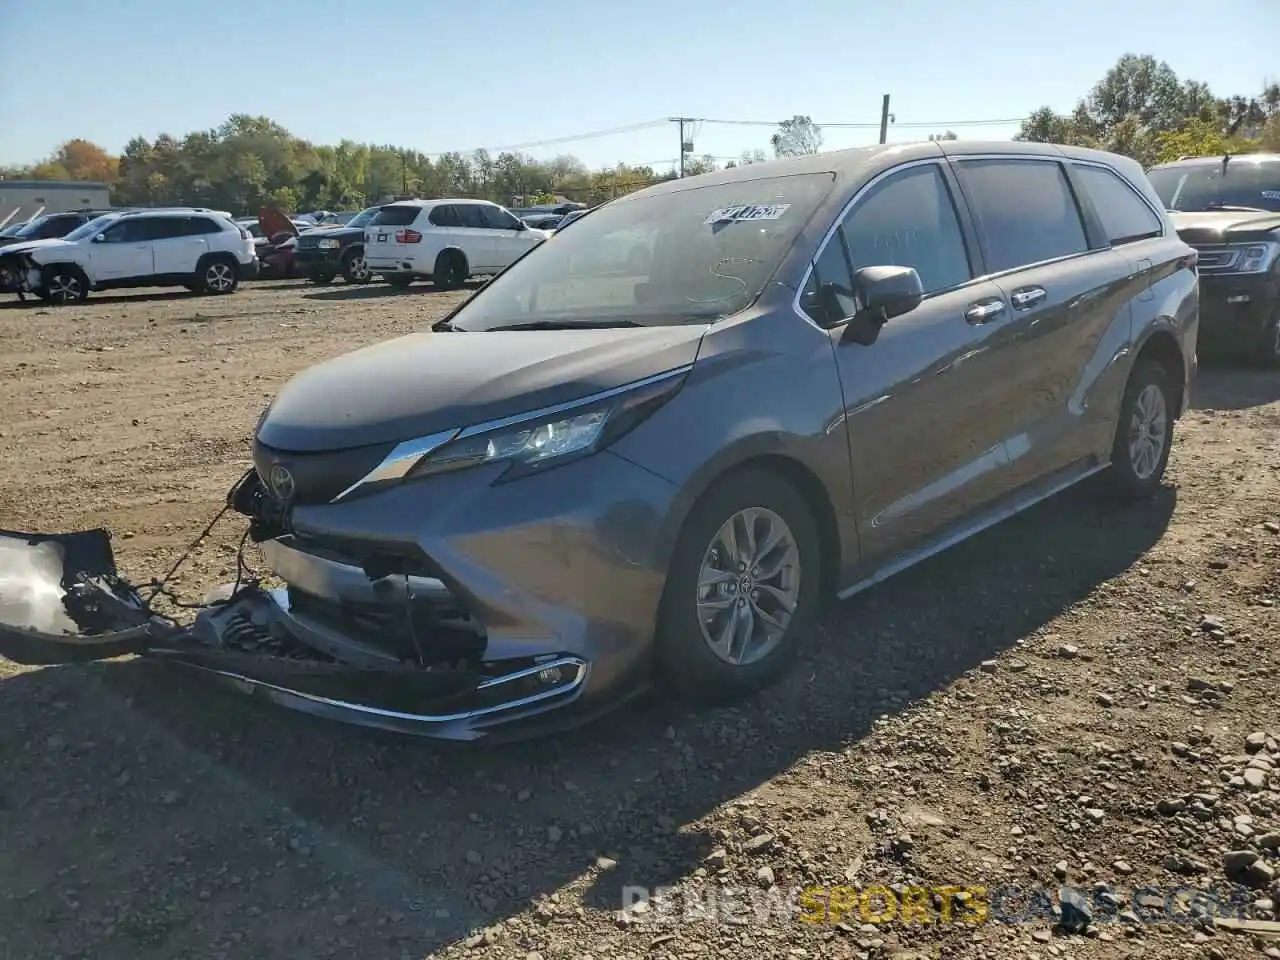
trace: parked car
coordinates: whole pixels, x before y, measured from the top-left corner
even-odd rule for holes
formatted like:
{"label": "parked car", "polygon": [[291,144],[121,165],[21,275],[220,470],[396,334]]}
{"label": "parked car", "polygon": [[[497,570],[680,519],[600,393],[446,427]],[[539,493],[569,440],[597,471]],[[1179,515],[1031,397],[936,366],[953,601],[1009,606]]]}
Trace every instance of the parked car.
{"label": "parked car", "polygon": [[1202,354],[1280,365],[1280,154],[1246,155],[1190,158],[1150,168],[1148,175],[1181,238],[1197,249],[1203,313]]}
{"label": "parked car", "polygon": [[109,212],[105,210],[85,210],[80,211],[43,215],[30,220],[10,225],[0,231],[0,248],[25,241],[61,238],[72,230],[97,217]]}
{"label": "parked car", "polygon": [[[164,627],[163,654],[208,667],[278,702],[357,723],[460,739],[558,729],[613,707],[651,683],[698,700],[733,700],[775,681],[795,662],[823,601],[856,593],[1089,477],[1125,500],[1157,492],[1196,366],[1198,295],[1194,250],[1179,238],[1140,166],[1121,155],[1038,143],[942,141],[831,152],[665,182],[608,203],[516,262],[427,331],[370,346],[303,371],[281,389],[254,429],[253,467],[227,496],[286,589],[239,588],[189,627]],[[155,633],[123,634],[126,616],[98,637],[0,636],[0,652],[38,662],[149,649]],[[640,275],[576,271],[583,254],[635,234],[653,237],[653,254]],[[373,230],[411,230],[444,204],[405,206]]]}
{"label": "parked car", "polygon": [[535,214],[526,216],[520,218],[531,228],[552,231],[555,229],[564,218],[564,215],[558,214]]}
{"label": "parked car", "polygon": [[393,285],[405,287],[417,279],[430,279],[438,289],[457,289],[471,276],[494,276],[550,236],[550,232],[531,228],[503,207],[493,202],[467,199],[397,201],[382,207],[366,227],[365,251],[369,269]]}
{"label": "parked car", "polygon": [[258,276],[265,279],[291,278],[300,274],[294,254],[297,238],[302,231],[312,229],[315,225],[307,221],[289,217],[273,205],[264,205],[256,218],[238,218],[233,222],[249,232],[254,239],[255,252],[260,264]]}
{"label": "parked car", "polygon": [[199,207],[133,210],[107,214],[85,223],[62,238],[24,242],[0,249],[0,271],[10,278],[20,295],[30,291],[51,304],[84,300],[91,290],[149,286],[185,286],[195,292],[222,294],[234,292],[242,279],[256,274],[258,265],[250,232],[232,223],[229,213]]}
{"label": "parked car", "polygon": [[370,223],[380,208],[376,206],[365,209],[344,224],[325,224],[300,233],[293,252],[299,271],[314,283],[330,283],[339,272],[347,283],[364,283],[373,278],[365,258],[365,226]]}

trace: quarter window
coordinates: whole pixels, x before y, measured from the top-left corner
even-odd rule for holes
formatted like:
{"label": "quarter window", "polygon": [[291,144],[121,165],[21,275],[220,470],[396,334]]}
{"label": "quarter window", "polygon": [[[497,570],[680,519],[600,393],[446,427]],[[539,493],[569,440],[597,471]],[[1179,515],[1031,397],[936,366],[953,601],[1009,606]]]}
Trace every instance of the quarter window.
{"label": "quarter window", "polygon": [[380,226],[408,226],[414,223],[421,209],[418,205],[403,205],[391,204],[381,208],[371,221],[371,225]]}
{"label": "quarter window", "polygon": [[956,163],[959,178],[967,195],[982,235],[990,272],[999,272],[1088,251],[1088,245],[1081,216],[1064,171],[1058,162],[1050,160],[1001,159],[997,160],[963,160]]}
{"label": "quarter window", "polygon": [[1161,236],[1162,224],[1153,211],[1123,179],[1108,169],[1089,165],[1077,164],[1075,170],[1077,178],[1092,201],[1110,242],[1115,245]]}
{"label": "quarter window", "polygon": [[[950,191],[937,164],[927,164],[897,173],[876,184],[852,210],[841,226],[853,271],[870,266],[905,266],[914,268],[919,274],[924,292],[930,294],[964,283],[972,276],[962,232]],[[834,237],[827,250],[838,246]]]}

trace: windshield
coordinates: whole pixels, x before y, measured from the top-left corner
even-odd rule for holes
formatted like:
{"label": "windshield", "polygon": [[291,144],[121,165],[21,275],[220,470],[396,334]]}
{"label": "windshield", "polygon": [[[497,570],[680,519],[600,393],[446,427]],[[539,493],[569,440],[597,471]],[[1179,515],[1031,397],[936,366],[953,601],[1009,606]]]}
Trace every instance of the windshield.
{"label": "windshield", "polygon": [[379,207],[370,207],[357,214],[345,223],[345,227],[362,227],[368,224],[378,212]]}
{"label": "windshield", "polygon": [[1245,157],[1234,157],[1226,164],[1225,173],[1222,163],[1175,166],[1151,169],[1147,176],[1167,209],[1186,212],[1207,211],[1224,207],[1247,207],[1280,212],[1280,160],[1252,161]]}
{"label": "windshield", "polygon": [[51,219],[49,215],[37,217],[23,224],[22,223],[6,228],[1,232],[6,236],[21,237],[27,237],[39,231],[41,227]]}
{"label": "windshield", "polygon": [[65,235],[63,239],[70,241],[78,241],[97,234],[115,219],[115,215],[103,215],[89,221]]}
{"label": "windshield", "polygon": [[704,322],[733,314],[752,304],[775,271],[801,229],[832,187],[833,175],[822,173],[744,180],[648,195],[638,194],[602,206],[568,232],[556,233],[497,277],[453,315],[452,327],[465,332],[517,324],[580,325]]}

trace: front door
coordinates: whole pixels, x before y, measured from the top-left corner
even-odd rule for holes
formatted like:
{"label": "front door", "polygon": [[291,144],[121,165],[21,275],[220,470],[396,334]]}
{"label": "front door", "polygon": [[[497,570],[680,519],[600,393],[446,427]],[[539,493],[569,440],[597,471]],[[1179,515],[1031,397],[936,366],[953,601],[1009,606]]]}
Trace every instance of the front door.
{"label": "front door", "polygon": [[887,322],[877,342],[867,347],[832,335],[843,390],[863,558],[894,556],[1009,490],[1005,443],[1014,415],[1007,383],[1016,362],[1009,306],[999,286],[977,279],[951,186],[940,161],[906,166],[875,183],[856,203],[817,260],[820,281],[871,265],[912,266],[920,275],[926,297],[917,309]]}
{"label": "front door", "polygon": [[149,276],[153,271],[153,259],[151,242],[146,237],[145,218],[126,218],[113,223],[94,239],[90,245],[90,260],[92,280],[96,283],[117,281],[130,278]]}
{"label": "front door", "polygon": [[493,243],[495,254],[494,268],[505,269],[529,249],[540,241],[541,234],[530,229],[513,215],[500,207],[487,205],[481,208]]}

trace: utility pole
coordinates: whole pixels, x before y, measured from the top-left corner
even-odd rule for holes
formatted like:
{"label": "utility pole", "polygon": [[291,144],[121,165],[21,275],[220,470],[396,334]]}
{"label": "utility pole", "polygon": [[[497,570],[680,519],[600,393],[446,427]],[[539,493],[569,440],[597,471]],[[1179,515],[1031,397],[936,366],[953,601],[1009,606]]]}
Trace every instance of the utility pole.
{"label": "utility pole", "polygon": [[691,146],[685,139],[685,124],[694,122],[694,118],[686,117],[673,117],[669,119],[678,124],[679,132],[680,149],[679,158],[679,175],[682,179],[685,174],[685,158],[687,153],[690,152]]}
{"label": "utility pole", "polygon": [[887,132],[890,119],[890,94],[883,94],[882,107],[880,125],[879,143],[884,145],[887,141]]}

